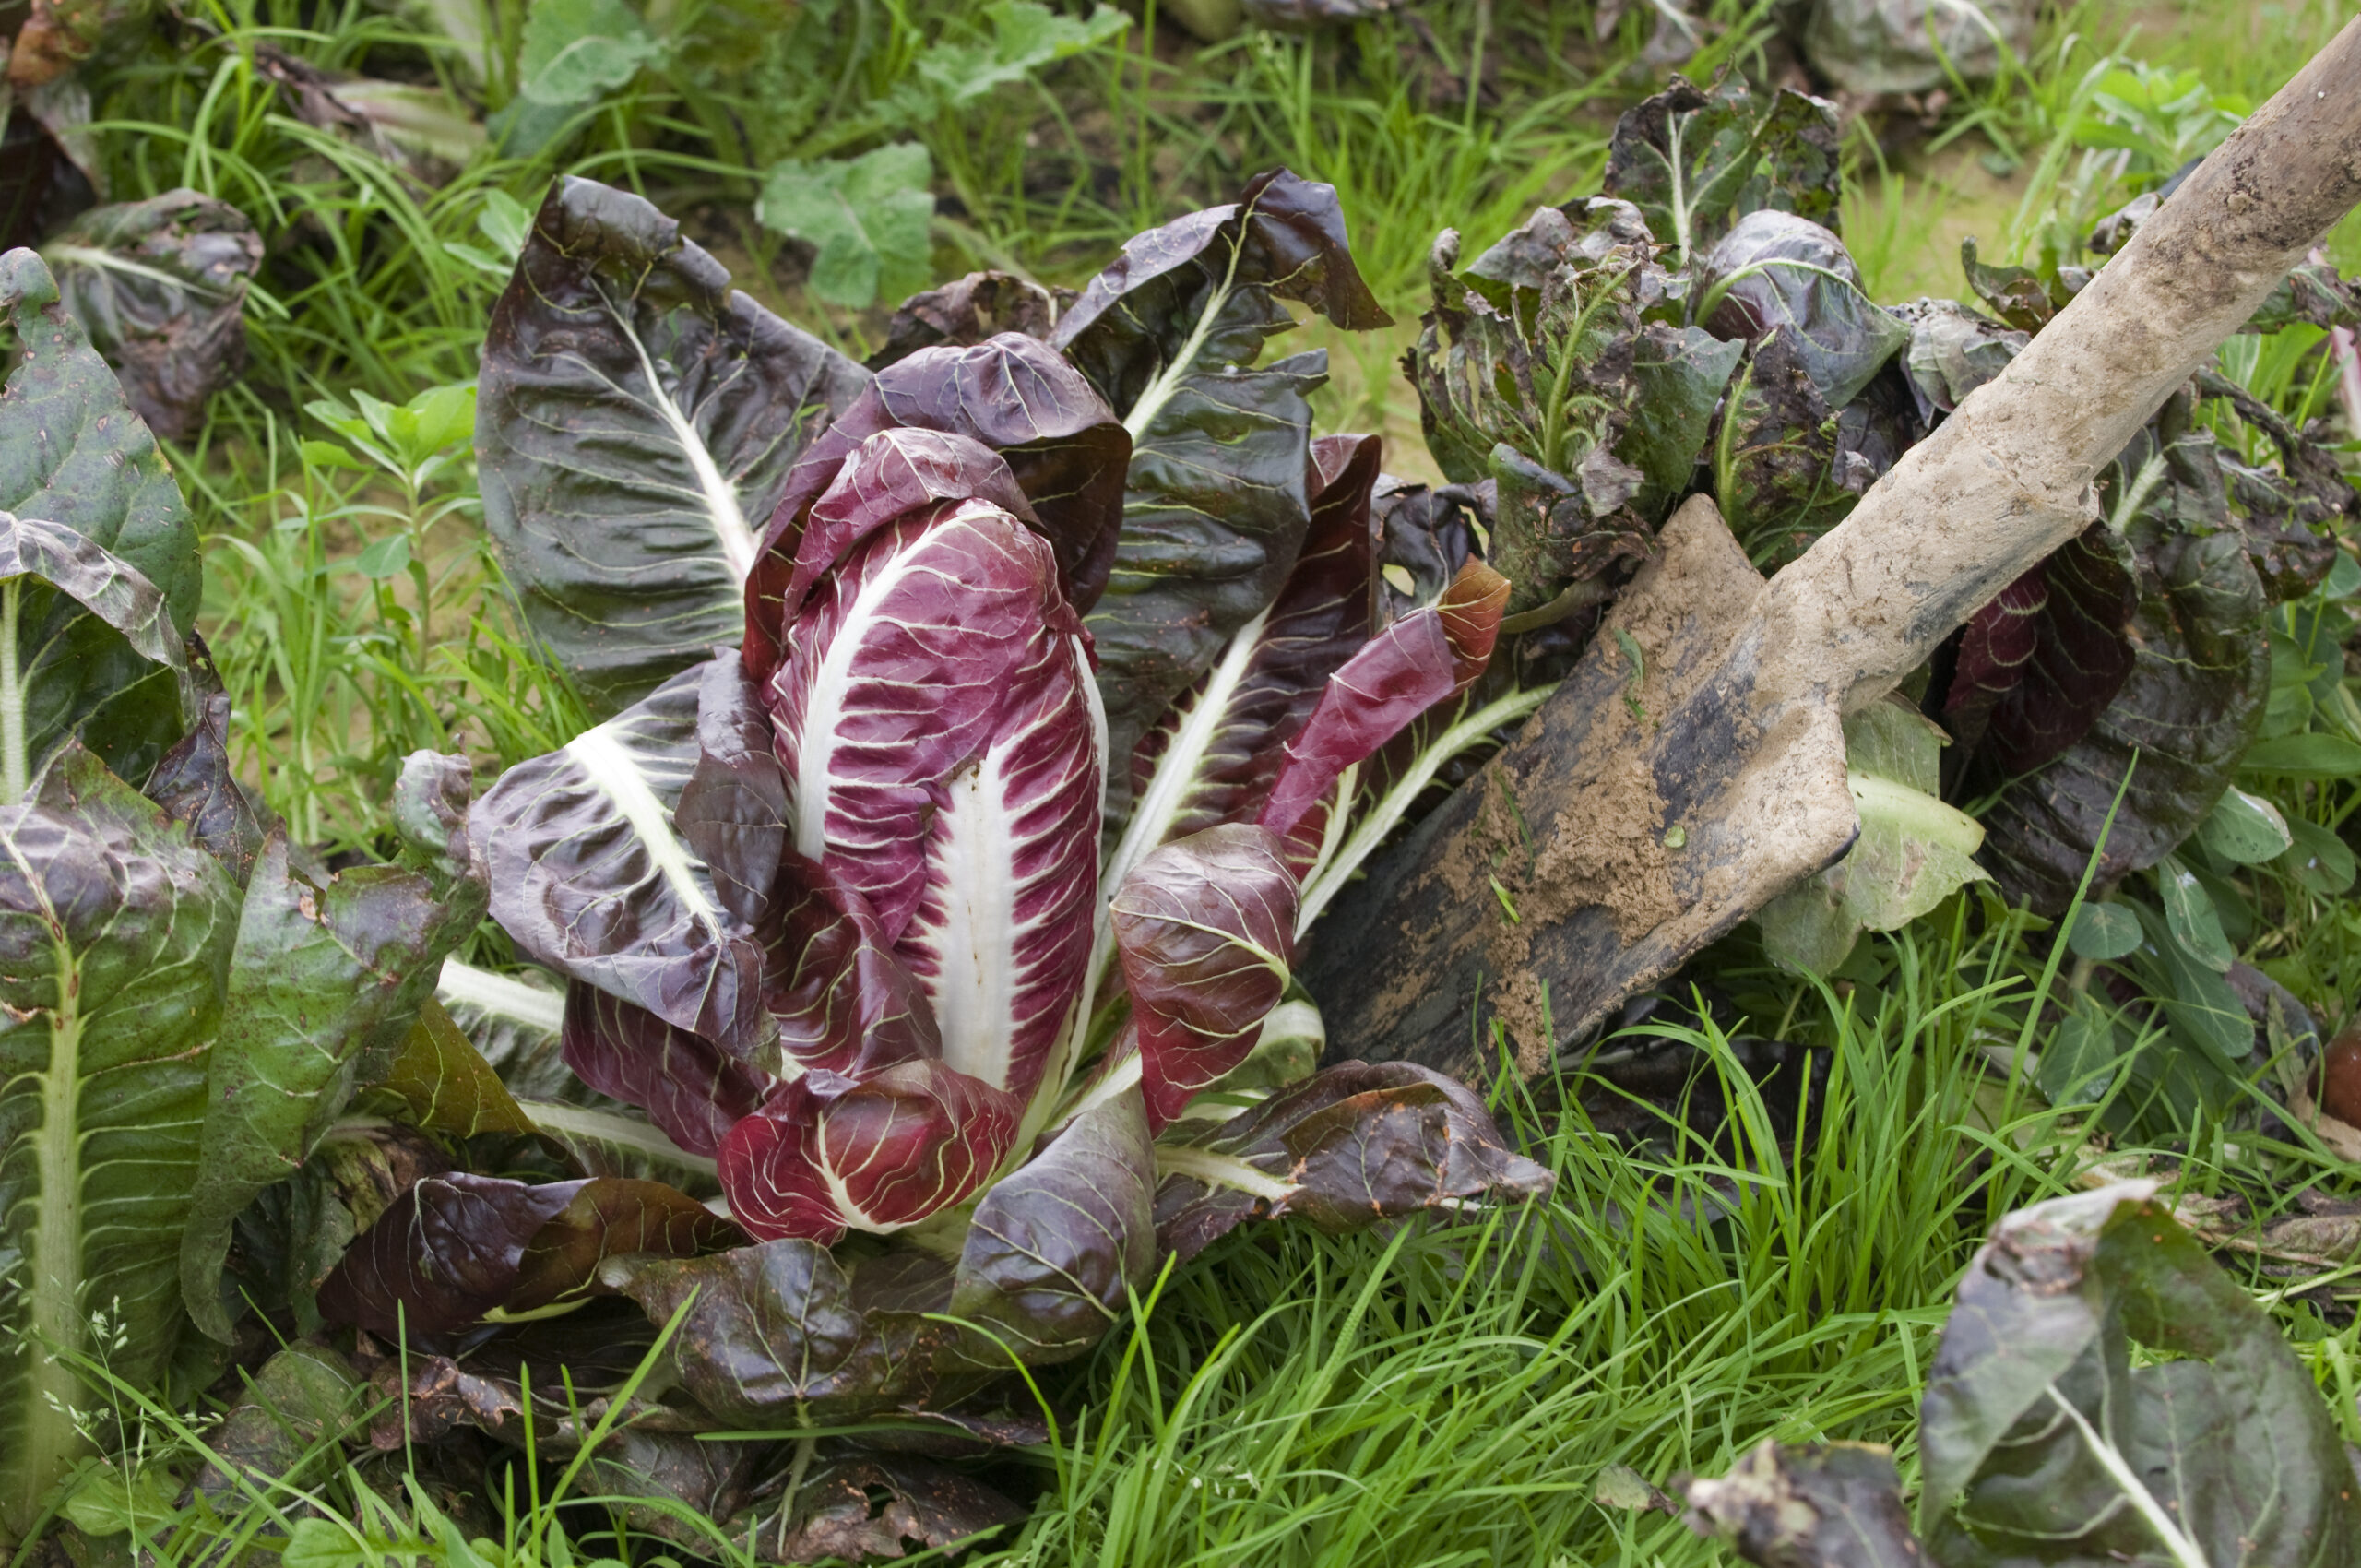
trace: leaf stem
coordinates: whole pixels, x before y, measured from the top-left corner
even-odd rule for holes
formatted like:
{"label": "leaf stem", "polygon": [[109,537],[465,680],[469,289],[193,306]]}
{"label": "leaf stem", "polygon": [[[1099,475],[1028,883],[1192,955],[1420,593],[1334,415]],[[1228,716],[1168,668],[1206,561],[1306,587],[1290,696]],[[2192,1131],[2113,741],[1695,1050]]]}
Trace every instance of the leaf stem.
{"label": "leaf stem", "polygon": [[24,800],[29,787],[25,726],[25,706],[20,676],[18,643],[21,578],[0,585],[0,803],[16,804]]}
{"label": "leaf stem", "polygon": [[2212,1568],[2201,1550],[2183,1534],[2113,1445],[2098,1434],[2082,1414],[2052,1385],[2046,1389],[2048,1397],[2076,1427],[2090,1453],[2155,1534],[2179,1568]]}

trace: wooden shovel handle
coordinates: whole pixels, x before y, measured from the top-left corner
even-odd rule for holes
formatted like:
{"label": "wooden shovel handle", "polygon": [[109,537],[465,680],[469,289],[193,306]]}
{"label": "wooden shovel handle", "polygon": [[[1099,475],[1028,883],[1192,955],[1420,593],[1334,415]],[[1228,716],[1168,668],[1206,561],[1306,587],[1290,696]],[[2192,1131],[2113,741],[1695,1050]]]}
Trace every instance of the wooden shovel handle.
{"label": "wooden shovel handle", "polygon": [[1853,711],[1883,695],[1952,630],[2017,576],[2079,531],[2094,515],[2090,488],[2096,474],[2361,197],[2361,19],[2355,20],[2211,155],[2001,374],[1979,389],[1873,487],[1849,517],[1774,577],[1760,603],[1762,668],[1757,689],[1794,695],[1816,689]]}

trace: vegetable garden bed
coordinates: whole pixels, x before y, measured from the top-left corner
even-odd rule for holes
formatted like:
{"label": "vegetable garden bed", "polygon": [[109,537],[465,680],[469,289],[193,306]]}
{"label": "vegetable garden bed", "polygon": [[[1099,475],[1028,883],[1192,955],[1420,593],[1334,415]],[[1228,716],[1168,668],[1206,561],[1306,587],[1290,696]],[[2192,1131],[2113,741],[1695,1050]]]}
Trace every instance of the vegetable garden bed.
{"label": "vegetable garden bed", "polygon": [[[797,1562],[933,1555],[978,1562],[2359,1562],[2354,957],[2361,304],[2340,227],[2139,423],[2057,549],[1822,726],[1847,832],[1759,888],[1712,858],[1737,824],[1667,808],[1665,761],[1543,814],[1529,762],[1570,700],[1632,757],[1713,693],[1698,639],[2008,390],[2008,366],[2227,187],[2190,172],[2341,29],[2345,12],[2189,8],[2129,36],[2121,14],[2005,7],[1929,34],[1895,6],[1192,5],[1157,9],[439,0],[324,9],[35,6],[10,53],[0,508],[0,1539],[20,1562]],[[1977,202],[1947,298],[1899,299]]]}

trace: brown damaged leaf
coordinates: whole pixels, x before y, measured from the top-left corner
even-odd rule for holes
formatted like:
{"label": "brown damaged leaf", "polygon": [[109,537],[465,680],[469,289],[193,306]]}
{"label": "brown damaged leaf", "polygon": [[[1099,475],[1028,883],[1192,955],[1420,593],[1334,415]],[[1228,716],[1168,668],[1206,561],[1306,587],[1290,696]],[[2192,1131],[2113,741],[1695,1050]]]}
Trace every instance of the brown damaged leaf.
{"label": "brown damaged leaf", "polygon": [[1891,1452],[1883,1447],[1846,1443],[1783,1445],[1766,1439],[1723,1479],[1692,1480],[1687,1487],[1692,1526],[1702,1535],[1721,1535],[1749,1562],[1777,1568],[1915,1568],[1930,1561],[1910,1530]]}
{"label": "brown damaged leaf", "polygon": [[83,325],[94,348],[113,367],[133,407],[157,434],[168,440],[189,440],[202,425],[206,402],[243,371],[246,355],[243,307],[249,281],[261,265],[262,239],[243,212],[211,197],[184,187],[141,201],[111,205],[89,211],[43,246],[66,307]]}
{"label": "brown damaged leaf", "polygon": [[734,1538],[754,1540],[763,1558],[789,1564],[839,1558],[850,1562],[901,1558],[914,1549],[941,1549],[1024,1519],[1025,1510],[996,1491],[959,1472],[924,1459],[902,1455],[851,1453],[813,1467],[792,1500],[789,1529],[780,1530],[777,1504],[731,1520],[724,1532]]}
{"label": "brown damaged leaf", "polygon": [[1077,297],[1073,290],[1049,288],[1002,271],[971,272],[955,281],[911,296],[899,306],[888,324],[884,343],[865,363],[876,373],[922,349],[940,345],[971,347],[1006,331],[1048,342],[1062,311]]}

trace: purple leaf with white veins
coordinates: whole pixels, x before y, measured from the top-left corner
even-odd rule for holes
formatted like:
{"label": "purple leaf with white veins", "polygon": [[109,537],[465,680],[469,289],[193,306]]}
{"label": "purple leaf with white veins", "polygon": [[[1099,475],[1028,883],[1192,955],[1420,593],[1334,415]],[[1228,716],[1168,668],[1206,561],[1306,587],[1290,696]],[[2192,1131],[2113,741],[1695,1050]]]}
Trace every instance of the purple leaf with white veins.
{"label": "purple leaf with white veins", "polygon": [[769,1075],[730,1057],[707,1039],[670,1025],[639,1006],[577,981],[567,988],[561,1038],[565,1063],[594,1090],[644,1110],[653,1123],[682,1148],[711,1158],[732,1124],[755,1111],[772,1082]]}
{"label": "purple leaf with white veins", "polygon": [[544,966],[645,1007],[658,1017],[749,1058],[761,1051],[772,1031],[761,1004],[762,951],[753,933],[730,913],[706,863],[679,834],[673,814],[698,762],[697,713],[702,671],[691,670],[672,678],[647,698],[554,752],[511,768],[471,809],[469,834],[485,850],[492,888],[491,911],[523,952]]}
{"label": "purple leaf with white veins", "polygon": [[820,862],[871,904],[883,934],[926,987],[943,1032],[943,1061],[993,1087],[1030,1093],[1081,983],[1094,917],[1102,740],[1080,624],[1061,597],[1050,547],[1005,511],[984,501],[942,504],[880,532],[819,587],[789,633],[789,657],[770,683],[770,703],[796,808],[798,853]]}
{"label": "purple leaf with white veins", "polygon": [[1191,1098],[1220,1078],[1250,1052],[1264,1019],[1283,997],[1291,972],[1299,888],[1277,837],[1259,826],[1234,824],[1216,826],[1165,846],[1144,859],[1119,889],[1110,906],[1113,929],[1138,1028],[1143,1086],[1150,1130],[1159,1130],[1177,1118]]}
{"label": "purple leaf with white veins", "polygon": [[697,761],[672,814],[680,836],[708,866],[719,901],[748,927],[761,924],[769,909],[791,827],[786,785],[776,756],[768,716],[759,693],[734,651],[726,651],[702,668],[696,722]]}

